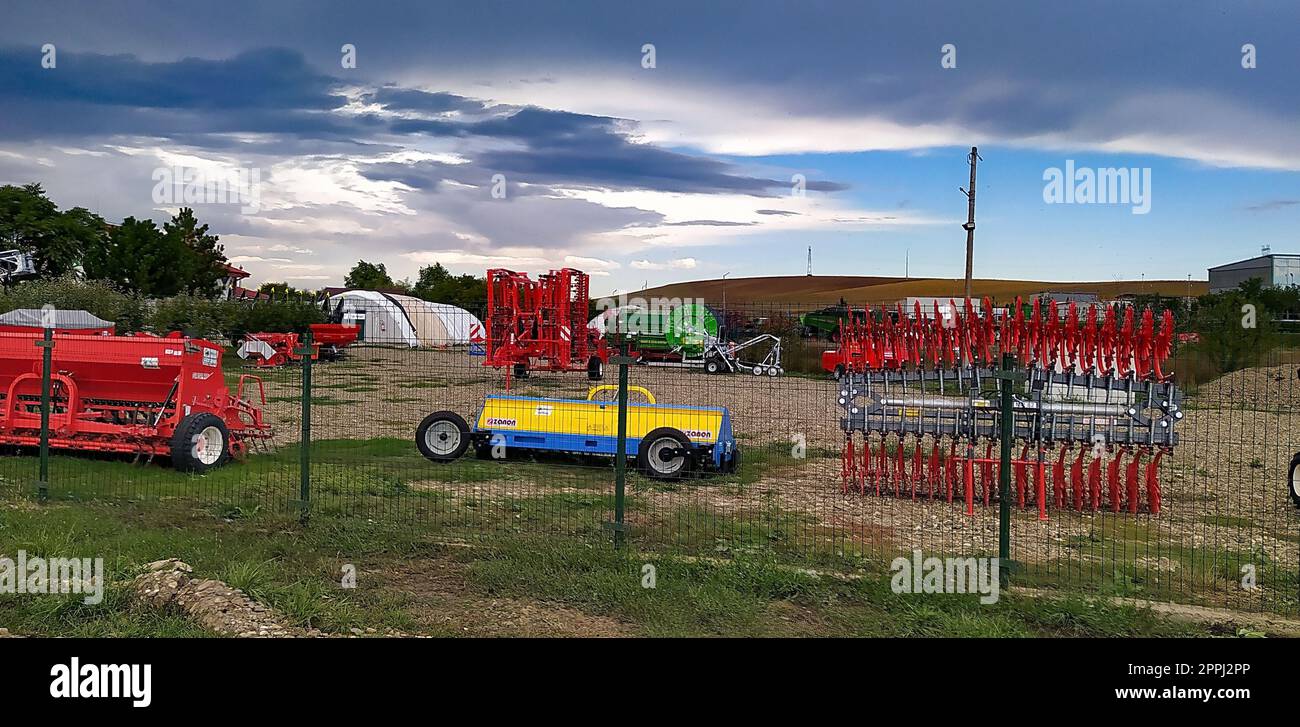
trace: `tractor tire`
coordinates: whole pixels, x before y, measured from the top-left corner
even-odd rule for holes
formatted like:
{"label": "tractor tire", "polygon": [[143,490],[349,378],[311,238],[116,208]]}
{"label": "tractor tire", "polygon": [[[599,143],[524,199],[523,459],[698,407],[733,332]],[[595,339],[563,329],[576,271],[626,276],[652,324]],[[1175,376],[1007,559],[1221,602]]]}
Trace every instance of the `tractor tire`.
{"label": "tractor tire", "polygon": [[599,357],[593,357],[588,361],[587,368],[587,376],[590,381],[601,381],[604,377],[604,364]]}
{"label": "tractor tire", "polygon": [[529,377],[529,371],[527,365],[522,363],[517,363],[513,365],[513,376],[517,379],[525,379]]}
{"label": "tractor tire", "polygon": [[460,415],[449,411],[439,411],[426,416],[417,429],[415,437],[417,448],[424,457],[435,462],[451,462],[461,457],[470,445],[469,427]]}
{"label": "tractor tire", "polygon": [[721,360],[715,357],[711,357],[705,361],[704,368],[705,372],[709,374],[718,374],[723,372],[723,364]]}
{"label": "tractor tire", "polygon": [[636,460],[638,470],[653,479],[667,480],[678,479],[689,473],[692,467],[692,461],[689,456],[666,459],[659,454],[665,448],[687,448],[691,446],[689,439],[679,430],[668,427],[661,427],[650,432],[641,440]]}
{"label": "tractor tire", "polygon": [[171,441],[171,459],[174,468],[178,471],[201,474],[224,464],[230,457],[230,433],[224,421],[216,415],[204,412],[192,414],[183,418],[174,431]]}
{"label": "tractor tire", "polygon": [[1300,509],[1300,480],[1297,479],[1297,469],[1300,468],[1300,453],[1296,453],[1290,463],[1288,474],[1288,489],[1293,504]]}

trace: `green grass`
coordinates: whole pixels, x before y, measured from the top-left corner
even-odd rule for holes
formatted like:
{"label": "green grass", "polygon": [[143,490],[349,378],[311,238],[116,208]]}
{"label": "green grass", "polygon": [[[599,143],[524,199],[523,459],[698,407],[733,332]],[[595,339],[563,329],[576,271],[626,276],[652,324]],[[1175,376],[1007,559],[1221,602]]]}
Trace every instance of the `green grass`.
{"label": "green grass", "polygon": [[[742,636],[816,635],[821,636],[1166,636],[1202,634],[1201,628],[1162,620],[1148,612],[1074,600],[1036,599],[1004,595],[997,604],[986,607],[970,596],[917,596],[892,593],[885,574],[861,571],[854,579],[800,572],[759,554],[740,555],[725,561],[684,560],[650,554],[637,555],[617,552],[601,546],[543,548],[516,542],[466,556],[474,582],[494,595],[543,597],[640,624],[648,636],[684,636],[706,634]],[[655,588],[643,588],[646,564],[654,567]]]}
{"label": "green grass", "polygon": [[1255,526],[1254,520],[1250,518],[1224,515],[1206,515],[1201,517],[1201,522],[1218,527],[1227,527],[1248,529]]}
{"label": "green grass", "polygon": [[[20,634],[58,636],[204,636],[178,613],[150,611],[132,604],[120,583],[150,561],[175,556],[194,566],[195,576],[220,578],[278,609],[289,623],[343,633],[353,628],[444,634],[454,632],[421,619],[432,607],[457,609],[475,618],[477,599],[513,599],[541,612],[556,605],[615,620],[627,633],[656,636],[719,635],[748,636],[1180,636],[1209,634],[1201,627],[1164,620],[1147,611],[1074,600],[1025,598],[1005,593],[996,605],[980,606],[974,596],[916,596],[893,594],[886,573],[862,567],[842,578],[803,572],[762,553],[738,552],[717,561],[614,549],[606,539],[487,538],[482,547],[458,548],[431,543],[420,533],[387,529],[365,519],[316,517],[305,529],[288,518],[257,512],[230,519],[217,509],[196,509],[177,503],[134,504],[60,503],[35,508],[0,501],[0,551],[105,558],[110,588],[103,604],[88,606],[73,597],[0,595],[0,624]],[[430,563],[437,574],[454,568],[464,572],[466,593],[452,592],[431,603],[416,596],[420,563]],[[355,564],[358,574],[357,589],[339,587],[342,565]],[[655,567],[655,588],[643,588],[646,564]],[[482,614],[485,627],[500,628],[492,614]]]}
{"label": "green grass", "polygon": [[[1176,600],[1205,605],[1215,605],[1212,594],[1232,594],[1246,598],[1264,608],[1294,612],[1300,604],[1300,575],[1286,564],[1273,561],[1262,549],[1252,551],[1212,545],[1197,546],[1165,540],[1158,523],[1122,517],[1098,519],[1087,534],[1073,536],[1066,542],[1064,555],[1030,567],[1022,576],[1025,584],[1066,589],[1084,589],[1103,594],[1164,600]],[[1203,522],[1220,527],[1252,527],[1250,519],[1225,516],[1206,516]],[[1243,568],[1248,566],[1255,569],[1257,592],[1248,594],[1241,590]]]}

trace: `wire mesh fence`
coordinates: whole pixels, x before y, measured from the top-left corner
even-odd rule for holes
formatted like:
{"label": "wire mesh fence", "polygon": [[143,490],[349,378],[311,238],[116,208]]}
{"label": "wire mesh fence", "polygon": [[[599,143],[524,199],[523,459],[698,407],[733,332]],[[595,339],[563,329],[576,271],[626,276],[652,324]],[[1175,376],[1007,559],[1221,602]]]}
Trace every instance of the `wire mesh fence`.
{"label": "wire mesh fence", "polygon": [[[970,507],[965,500],[964,462],[948,458],[951,439],[871,434],[854,454],[902,477],[846,482],[839,323],[846,314],[835,306],[739,304],[709,308],[713,321],[691,334],[658,331],[630,343],[624,355],[613,335],[561,367],[540,359],[503,367],[486,355],[488,309],[425,305],[382,296],[331,308],[333,325],[356,326],[357,341],[331,344],[326,331],[234,343],[141,337],[108,354],[107,341],[57,331],[49,372],[40,364],[39,333],[3,333],[14,352],[4,373],[6,457],[0,458],[0,497],[38,498],[41,462],[32,436],[40,438],[41,379],[49,380],[48,499],[182,503],[234,518],[261,512],[372,520],[384,527],[418,528],[440,538],[488,539],[502,534],[611,540],[620,535],[634,548],[720,557],[756,550],[802,566],[888,568],[893,559],[998,556],[1000,484],[975,465]],[[1078,475],[1066,472],[1066,494],[1035,498],[1035,473],[1010,475],[1015,501],[1008,524],[1013,584],[1295,614],[1300,611],[1300,514],[1288,489],[1292,458],[1300,448],[1295,419],[1300,398],[1300,351],[1285,342],[1238,371],[1183,381],[1179,372],[1205,368],[1177,348],[1169,362],[1184,396],[1178,442],[1158,465],[1160,509],[1070,504]],[[215,433],[193,423],[206,412],[222,420]],[[973,443],[978,457],[998,455],[989,438]],[[1101,488],[1107,487],[1109,451],[1101,459]],[[180,383],[210,380],[219,386],[195,388]],[[934,383],[918,382],[918,393],[934,393]]]}

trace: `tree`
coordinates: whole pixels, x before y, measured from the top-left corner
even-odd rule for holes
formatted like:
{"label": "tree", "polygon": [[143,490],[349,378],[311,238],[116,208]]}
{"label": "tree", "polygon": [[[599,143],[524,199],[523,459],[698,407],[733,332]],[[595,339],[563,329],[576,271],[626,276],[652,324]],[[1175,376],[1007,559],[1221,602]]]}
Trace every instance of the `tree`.
{"label": "tree", "polygon": [[187,252],[178,237],[165,235],[152,220],[138,220],[129,216],[121,225],[113,230],[104,249],[88,256],[85,263],[86,278],[107,280],[123,290],[149,297],[167,297],[183,292],[182,277],[177,272],[177,261],[183,259]]}
{"label": "tree", "polygon": [[454,276],[438,262],[431,266],[422,267],[419,271],[416,282],[411,289],[411,294],[424,300],[455,305],[467,309],[477,307],[486,299],[486,279],[466,274]]}
{"label": "tree", "polygon": [[373,264],[360,259],[345,278],[345,286],[354,289],[368,289],[391,288],[395,287],[395,283],[389,275],[383,263]]}
{"label": "tree", "polygon": [[1272,313],[1259,302],[1262,289],[1259,279],[1251,279],[1240,284],[1238,289],[1215,294],[1207,294],[1198,299],[1193,325],[1200,338],[1199,348],[1209,356],[1217,370],[1224,373],[1254,365],[1263,353],[1271,349],[1277,342],[1277,329]]}
{"label": "tree", "polygon": [[166,249],[182,251],[177,269],[181,291],[192,295],[210,297],[220,292],[221,280],[226,277],[224,248],[220,245],[218,236],[208,234],[209,226],[199,224],[191,208],[184,208],[168,222],[163,225]]}
{"label": "tree", "polygon": [[0,187],[0,245],[5,249],[18,249],[32,255],[39,275],[44,278],[61,277],[76,270],[91,249],[104,244],[108,228],[103,219],[83,208],[75,208],[62,213],[47,196],[40,184],[34,183],[19,187],[10,185]]}

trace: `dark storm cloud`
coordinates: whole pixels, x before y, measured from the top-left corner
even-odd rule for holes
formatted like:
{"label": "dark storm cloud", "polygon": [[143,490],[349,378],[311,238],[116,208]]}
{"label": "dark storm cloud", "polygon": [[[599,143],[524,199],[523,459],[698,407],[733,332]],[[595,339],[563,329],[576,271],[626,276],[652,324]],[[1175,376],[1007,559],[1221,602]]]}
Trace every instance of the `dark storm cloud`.
{"label": "dark storm cloud", "polygon": [[[740,193],[767,196],[790,187],[789,181],[744,175],[732,164],[705,157],[685,154],[633,141],[628,135],[634,125],[620,119],[529,107],[525,107],[508,115],[467,123],[443,120],[397,120],[389,126],[394,133],[415,133],[441,137],[465,137],[508,140],[523,146],[479,152],[471,165],[428,163],[417,165],[372,165],[362,172],[370,178],[401,182],[418,189],[432,189],[442,179],[478,185],[500,172],[513,181],[542,185],[654,190],[687,193]],[[841,183],[814,179],[805,185],[812,191],[837,191],[847,188]]]}
{"label": "dark storm cloud", "polygon": [[0,48],[0,96],[16,100],[73,101],[96,105],[140,108],[322,110],[338,109],[347,99],[332,91],[338,81],[308,67],[301,53],[283,48],[263,48],[245,51],[227,59],[215,60],[188,58],[173,62],[147,63],[132,55],[105,55],[65,51],[58,53],[56,68],[44,68],[40,63],[42,53],[36,48]]}
{"label": "dark storm cloud", "polygon": [[482,102],[445,92],[432,92],[416,89],[409,89],[392,86],[385,86],[365,96],[365,100],[384,106],[386,110],[397,111],[414,111],[430,113],[442,113],[454,111],[463,112],[480,112],[486,107]]}
{"label": "dark storm cloud", "polygon": [[[510,149],[490,148],[474,153],[472,165],[375,164],[363,170],[368,178],[397,181],[419,190],[433,189],[444,178],[478,186],[497,172],[529,184],[692,192],[737,192],[762,196],[789,183],[741,174],[732,164],[634,142],[629,136],[636,124],[627,120],[530,107],[489,107],[479,100],[455,94],[385,85],[361,96],[388,111],[438,114],[461,112],[456,118],[409,118],[337,112],[346,102],[342,80],[311,69],[298,52],[282,49],[252,49],[225,60],[186,59],[173,62],[147,62],[132,56],[61,52],[56,69],[42,69],[37,48],[0,49],[0,105],[9,110],[0,117],[0,139],[19,140],[61,137],[157,137],[208,150],[274,154],[327,153],[326,147],[308,148],[303,142],[332,143],[338,152],[377,142],[390,149],[395,136],[419,135],[509,144]],[[816,180],[806,186],[813,191],[835,191],[844,185]],[[258,142],[234,137],[239,134],[263,134]]]}
{"label": "dark storm cloud", "polygon": [[[1134,134],[1148,136],[1193,131],[1198,138],[1239,139],[1242,130],[1228,120],[1179,108],[1166,115],[1133,113],[1120,129],[1106,111],[1152,94],[1214,95],[1217,104],[1296,120],[1300,115],[1300,84],[1294,83],[1300,48],[1290,37],[1300,17],[1296,4],[1194,0],[1176,5],[1108,0],[1069,4],[1014,0],[991,4],[936,0],[921,8],[905,3],[818,3],[808,6],[776,0],[632,3],[571,0],[561,3],[484,0],[473,3],[430,3],[413,0],[364,5],[348,0],[283,0],[273,3],[234,0],[170,13],[164,3],[78,4],[49,0],[6,8],[0,43],[59,41],[61,49],[223,58],[254,47],[283,46],[305,54],[314,67],[339,70],[339,44],[356,44],[359,66],[348,77],[377,86],[417,70],[482,68],[485,88],[508,81],[493,69],[514,68],[519,83],[547,81],[573,73],[641,75],[639,50],[645,41],[658,44],[657,79],[725,89],[749,86],[780,99],[798,114],[845,118],[876,116],[903,122],[947,122],[999,139],[1031,139],[1054,132],[1088,144]],[[384,93],[388,109],[435,113],[456,110],[461,98],[397,89]],[[295,108],[329,108],[328,92],[301,79],[287,66],[272,77],[309,94],[305,100],[285,102]],[[940,68],[940,48],[948,42],[957,46],[957,68]],[[1257,68],[1241,68],[1241,47],[1248,42],[1258,48]],[[1293,154],[1293,138],[1256,141]],[[170,92],[195,104],[207,101],[175,87]]]}

